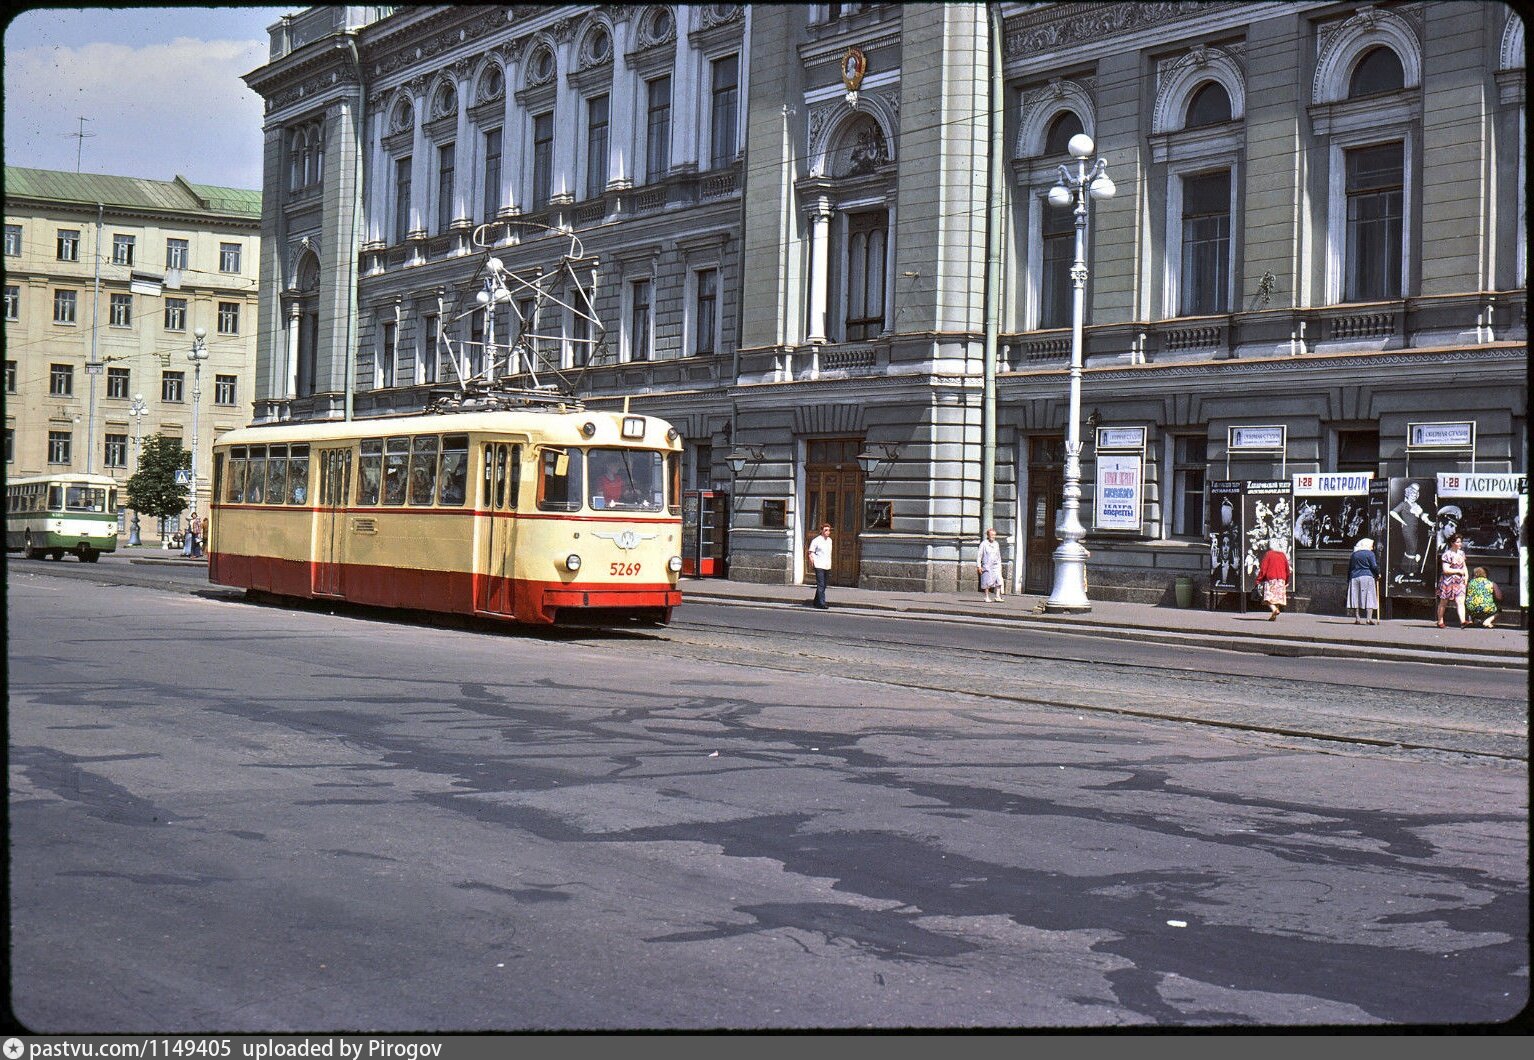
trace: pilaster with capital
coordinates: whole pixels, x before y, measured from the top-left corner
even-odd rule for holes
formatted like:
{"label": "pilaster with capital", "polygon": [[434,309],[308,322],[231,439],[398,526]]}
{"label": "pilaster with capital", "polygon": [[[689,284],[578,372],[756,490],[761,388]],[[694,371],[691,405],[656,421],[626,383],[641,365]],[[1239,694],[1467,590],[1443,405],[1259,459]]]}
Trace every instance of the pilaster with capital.
{"label": "pilaster with capital", "polygon": [[645,106],[645,94],[627,59],[633,28],[632,19],[615,22],[612,28],[613,63],[610,112],[612,119],[609,141],[609,187],[630,188],[638,181],[636,159],[641,155],[641,146],[635,142],[638,108]]}
{"label": "pilaster with capital", "polygon": [[424,232],[426,225],[424,202],[429,201],[429,170],[428,157],[429,147],[425,130],[428,112],[427,88],[423,80],[418,87],[412,86],[411,90],[416,116],[412,140],[411,177],[411,196],[407,234]]}
{"label": "pilaster with capital", "polygon": [[[577,140],[581,138],[582,120],[581,98],[571,84],[568,73],[576,67],[576,45],[567,37],[557,45],[559,58],[556,76],[555,134],[552,146],[553,160],[551,199],[568,203],[573,199],[576,182],[575,166]],[[573,131],[569,134],[561,135],[561,129]]]}
{"label": "pilaster with capital", "polygon": [[829,290],[829,235],[832,210],[829,198],[817,197],[811,201],[808,211],[810,226],[810,269],[808,297],[809,313],[807,341],[813,345],[827,342],[827,313]]}
{"label": "pilaster with capital", "polygon": [[457,104],[455,131],[455,148],[452,215],[453,220],[472,217],[472,209],[469,203],[475,169],[476,154],[467,112],[472,89],[470,81],[472,67],[466,60],[454,65],[453,70]]}

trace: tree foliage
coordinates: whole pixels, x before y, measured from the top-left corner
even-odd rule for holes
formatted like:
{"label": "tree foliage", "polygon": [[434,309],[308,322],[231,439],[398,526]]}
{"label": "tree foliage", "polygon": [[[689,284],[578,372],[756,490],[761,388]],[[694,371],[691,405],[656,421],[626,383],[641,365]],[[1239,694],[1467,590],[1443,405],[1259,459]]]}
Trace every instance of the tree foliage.
{"label": "tree foliage", "polygon": [[185,509],[190,487],[175,484],[175,471],[191,467],[191,453],[182,446],[179,439],[156,433],[144,441],[137,469],[126,484],[129,505],[140,513],[158,518],[166,518],[176,515]]}

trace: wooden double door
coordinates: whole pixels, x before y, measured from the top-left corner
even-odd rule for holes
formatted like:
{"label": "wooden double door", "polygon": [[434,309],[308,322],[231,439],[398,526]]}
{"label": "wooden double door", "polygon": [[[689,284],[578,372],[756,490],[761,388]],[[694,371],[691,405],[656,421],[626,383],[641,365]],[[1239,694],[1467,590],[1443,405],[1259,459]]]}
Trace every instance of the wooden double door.
{"label": "wooden double door", "polygon": [[1058,545],[1057,522],[1062,501],[1063,481],[1064,439],[1060,436],[1040,436],[1028,438],[1028,474],[1027,507],[1024,513],[1024,525],[1026,529],[1024,556],[1024,592],[1047,593],[1053,589],[1053,554]]}
{"label": "wooden double door", "polygon": [[[864,475],[855,458],[863,443],[859,438],[811,439],[806,444],[806,510],[805,539],[798,544],[801,549],[807,548],[810,537],[819,534],[821,525],[828,522],[832,525],[833,563],[829,580],[832,585],[857,586],[859,576],[859,535],[862,529],[864,490]],[[806,560],[805,581],[812,583],[814,579],[813,569]]]}

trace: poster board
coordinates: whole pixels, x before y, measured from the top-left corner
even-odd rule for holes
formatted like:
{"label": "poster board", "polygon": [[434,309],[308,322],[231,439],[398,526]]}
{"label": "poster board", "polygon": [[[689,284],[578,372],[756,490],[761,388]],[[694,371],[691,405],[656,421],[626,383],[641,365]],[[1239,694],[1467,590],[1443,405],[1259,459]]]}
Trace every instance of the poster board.
{"label": "poster board", "polygon": [[1517,559],[1521,527],[1519,498],[1527,496],[1527,476],[1519,474],[1472,474],[1456,472],[1437,474],[1435,523],[1439,549],[1443,548],[1451,534],[1460,532],[1468,558]]}
{"label": "poster board", "polygon": [[1437,562],[1436,479],[1427,476],[1391,477],[1386,505],[1387,514],[1386,563],[1385,568],[1386,596],[1391,598],[1429,600],[1435,599]]}
{"label": "poster board", "polygon": [[1242,592],[1241,566],[1242,542],[1240,515],[1243,482],[1235,480],[1215,480],[1208,483],[1209,542],[1210,548],[1210,586],[1214,592]]}
{"label": "poster board", "polygon": [[1293,523],[1293,486],[1289,480],[1253,480],[1245,482],[1242,497],[1242,532],[1244,543],[1242,562],[1243,592],[1255,586],[1258,569],[1271,541],[1283,542],[1290,569],[1289,587],[1292,592],[1295,586]]}
{"label": "poster board", "polygon": [[1097,452],[1096,460],[1094,528],[1099,530],[1140,531],[1143,524],[1144,458],[1140,452]]}
{"label": "poster board", "polygon": [[1369,495],[1373,476],[1369,473],[1297,473],[1291,476],[1294,495],[1294,541],[1297,550],[1351,550],[1358,540],[1370,534]]}

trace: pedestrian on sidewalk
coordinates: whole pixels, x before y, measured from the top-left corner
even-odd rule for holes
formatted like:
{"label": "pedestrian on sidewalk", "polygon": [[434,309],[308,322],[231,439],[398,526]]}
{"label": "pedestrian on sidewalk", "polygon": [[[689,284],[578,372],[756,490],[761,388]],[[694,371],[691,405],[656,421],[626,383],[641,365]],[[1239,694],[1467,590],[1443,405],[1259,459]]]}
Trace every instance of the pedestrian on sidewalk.
{"label": "pedestrian on sidewalk", "polygon": [[1268,550],[1261,560],[1257,574],[1261,599],[1271,610],[1269,621],[1276,621],[1282,608],[1287,602],[1287,584],[1291,573],[1283,541],[1277,538],[1270,540]]}
{"label": "pedestrian on sidewalk", "polygon": [[203,546],[205,530],[205,520],[194,512],[192,518],[190,530],[191,554],[192,558],[201,558],[204,554]]}
{"label": "pedestrian on sidewalk", "polygon": [[1002,576],[1001,554],[994,527],[986,530],[985,540],[980,543],[977,558],[977,570],[980,580],[980,586],[984,593],[986,602],[999,602],[1004,600],[1004,587]]}
{"label": "pedestrian on sidewalk", "polygon": [[809,542],[807,550],[816,580],[816,590],[812,605],[820,609],[827,609],[826,592],[829,574],[832,564],[832,529],[829,523],[822,524],[820,534]]}
{"label": "pedestrian on sidewalk", "polygon": [[182,544],[181,555],[185,558],[192,558],[195,546],[197,516],[194,510],[190,514],[182,535]]}
{"label": "pedestrian on sidewalk", "polygon": [[1380,568],[1374,552],[1374,541],[1366,537],[1358,541],[1350,558],[1348,576],[1347,605],[1354,615],[1354,624],[1360,624],[1361,620],[1371,624],[1378,624],[1378,594],[1377,581],[1380,576]]}
{"label": "pedestrian on sidewalk", "polygon": [[1466,587],[1465,604],[1467,614],[1471,622],[1488,629],[1494,628],[1494,623],[1502,598],[1502,592],[1495,582],[1490,580],[1484,567],[1477,567],[1473,569],[1471,578]]}
{"label": "pedestrian on sidewalk", "polygon": [[1456,532],[1448,538],[1447,547],[1440,555],[1441,568],[1437,586],[1437,628],[1445,628],[1444,618],[1447,604],[1452,601],[1456,606],[1461,628],[1470,628],[1466,618],[1467,565],[1462,545],[1462,536]]}

